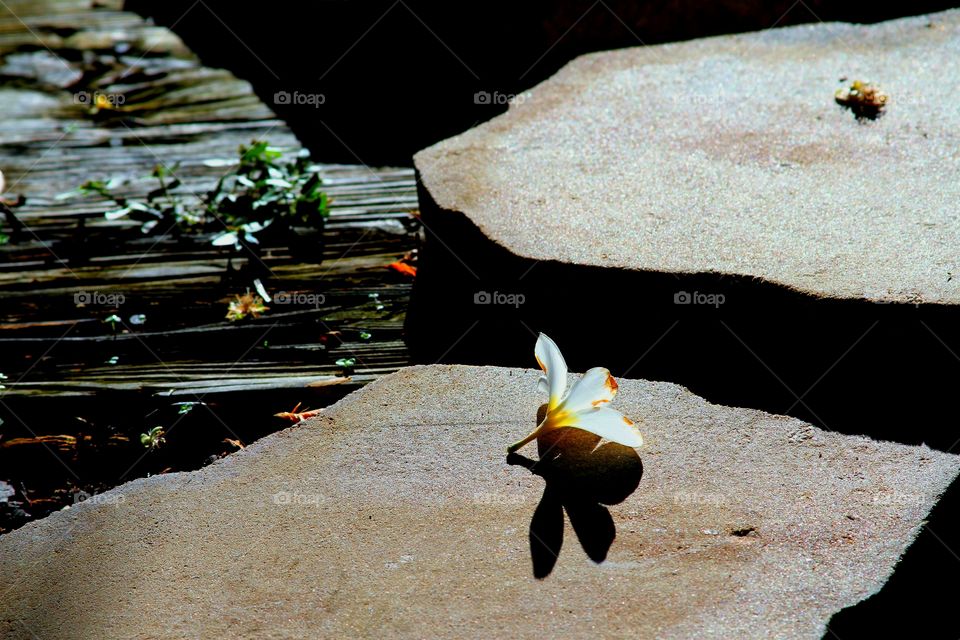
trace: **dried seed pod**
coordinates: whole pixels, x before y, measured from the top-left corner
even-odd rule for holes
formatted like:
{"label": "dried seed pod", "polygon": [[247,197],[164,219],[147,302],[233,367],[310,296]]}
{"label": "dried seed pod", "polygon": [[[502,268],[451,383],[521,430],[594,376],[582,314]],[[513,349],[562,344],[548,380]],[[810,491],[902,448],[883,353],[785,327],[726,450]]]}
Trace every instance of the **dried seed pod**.
{"label": "dried seed pod", "polygon": [[889,99],[888,95],[877,86],[863,81],[856,80],[848,88],[838,89],[835,95],[835,100],[838,104],[851,110],[858,120],[868,119],[874,120],[881,116]]}

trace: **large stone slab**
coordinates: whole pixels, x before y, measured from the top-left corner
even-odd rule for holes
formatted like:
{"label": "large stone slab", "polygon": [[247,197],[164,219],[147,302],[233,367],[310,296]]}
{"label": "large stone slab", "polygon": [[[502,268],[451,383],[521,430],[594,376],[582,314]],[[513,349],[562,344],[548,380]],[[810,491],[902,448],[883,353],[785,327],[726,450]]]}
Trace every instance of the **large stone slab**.
{"label": "large stone slab", "polygon": [[[0,628],[5,638],[410,637],[820,637],[831,614],[879,590],[936,500],[958,473],[960,457],[931,450],[824,432],[796,419],[713,405],[673,384],[623,379],[615,406],[641,423],[647,444],[638,451],[606,444],[595,451],[572,431],[541,463],[504,460],[504,445],[530,430],[539,404],[534,370],[434,366],[405,369],[351,395],[310,422],[274,435],[198,472],[165,475],[132,482],[0,538]],[[565,527],[558,559],[542,552],[558,546]],[[532,529],[537,551],[534,565],[528,536]],[[564,524],[563,508],[577,531]]]}
{"label": "large stone slab", "polygon": [[[523,365],[531,330],[550,333],[580,369],[602,360],[617,375],[677,382],[715,403],[786,413],[832,430],[949,449],[960,439],[953,416],[953,383],[960,351],[960,227],[956,222],[960,190],[960,102],[956,99],[960,66],[960,10],[873,25],[823,24],[592,54],[574,60],[552,78],[519,97],[506,114],[417,154],[422,218],[428,232],[407,323],[408,339],[416,361]],[[856,80],[872,80],[890,94],[885,116],[863,123],[835,102],[835,91]],[[616,341],[588,338],[615,332]]]}
{"label": "large stone slab", "polygon": [[[957,304],[960,300],[960,260],[956,202],[960,201],[960,103],[956,99],[960,69],[960,10],[874,25],[823,24],[586,55],[573,61],[550,79],[519,97],[506,114],[418,153],[414,158],[425,188],[438,207],[465,215],[489,238],[516,255],[536,260],[643,271],[726,274],[756,278],[815,295],[835,298]],[[886,116],[864,125],[834,102],[834,92],[857,78],[878,82],[891,97]]]}

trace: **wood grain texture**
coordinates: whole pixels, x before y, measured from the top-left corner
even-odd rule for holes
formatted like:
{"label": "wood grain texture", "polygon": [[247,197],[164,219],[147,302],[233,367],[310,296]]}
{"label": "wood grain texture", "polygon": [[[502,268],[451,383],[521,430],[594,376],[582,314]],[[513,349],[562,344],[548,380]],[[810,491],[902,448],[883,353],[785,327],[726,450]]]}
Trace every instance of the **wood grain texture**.
{"label": "wood grain texture", "polygon": [[[230,251],[210,245],[211,235],[179,236],[173,231],[146,236],[129,220],[107,221],[103,214],[113,203],[97,197],[56,199],[89,179],[130,178],[119,193],[141,199],[156,183],[146,177],[158,163],[174,169],[186,193],[204,194],[227,169],[207,166],[205,160],[235,158],[239,146],[261,138],[292,152],[301,149],[297,140],[246,82],[223,70],[204,67],[176,35],[122,9],[120,0],[7,1],[0,9],[0,98],[5,116],[0,122],[0,166],[6,178],[8,201],[23,195],[26,203],[13,209],[17,220],[0,218],[0,233],[12,237],[0,250],[0,370],[9,376],[3,398],[91,395],[103,390],[156,393],[304,387],[306,382],[342,373],[334,361],[345,356],[357,359],[351,387],[398,368],[409,361],[400,334],[410,282],[385,266],[416,246],[416,194],[412,169],[323,164],[323,174],[332,209],[323,237],[305,235],[301,247],[269,246],[260,261],[232,258]],[[244,325],[224,322],[228,302],[249,287],[258,274],[271,292],[323,295],[324,305],[274,305],[268,314]],[[121,305],[78,304],[85,293],[122,297]],[[117,107],[93,112],[89,101],[98,93],[110,97]],[[318,341],[327,331],[345,331],[344,339],[329,350]],[[116,312],[124,321],[114,332],[102,319]],[[133,326],[129,318],[143,313],[148,321]]]}

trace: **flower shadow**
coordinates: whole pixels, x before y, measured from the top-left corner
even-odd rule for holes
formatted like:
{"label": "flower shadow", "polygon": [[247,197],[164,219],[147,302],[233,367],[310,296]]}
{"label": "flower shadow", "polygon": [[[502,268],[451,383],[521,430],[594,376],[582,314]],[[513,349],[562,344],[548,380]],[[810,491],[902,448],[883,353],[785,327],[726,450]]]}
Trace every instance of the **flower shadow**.
{"label": "flower shadow", "polygon": [[507,455],[507,464],[522,466],[544,479],[546,483],[542,497],[531,519],[529,534],[534,577],[541,580],[551,573],[559,557],[564,537],[564,509],[583,550],[596,563],[603,562],[616,536],[616,527],[607,506],[622,502],[637,489],[643,472],[642,462],[635,449],[610,442],[598,447],[600,437],[578,429],[563,428],[538,439],[539,459],[535,461],[516,453]]}

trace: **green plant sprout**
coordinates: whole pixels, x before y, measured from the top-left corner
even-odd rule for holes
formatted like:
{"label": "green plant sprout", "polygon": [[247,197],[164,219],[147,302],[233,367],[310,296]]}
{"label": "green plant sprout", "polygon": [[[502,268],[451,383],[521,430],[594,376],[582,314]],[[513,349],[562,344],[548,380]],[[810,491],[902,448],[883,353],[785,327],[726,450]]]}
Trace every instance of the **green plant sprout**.
{"label": "green plant sprout", "polygon": [[352,371],[356,363],[356,358],[350,357],[346,358],[341,358],[335,361],[335,364],[342,369],[345,375],[349,375]]}
{"label": "green plant sprout", "polygon": [[607,369],[600,367],[592,368],[566,392],[568,369],[562,354],[556,344],[547,335],[540,333],[535,349],[535,357],[544,374],[538,381],[538,388],[549,394],[546,416],[533,432],[508,447],[508,453],[512,453],[538,437],[554,430],[566,427],[577,428],[629,447],[640,447],[643,443],[643,438],[635,423],[617,411],[606,406],[615,396],[618,386],[615,380]]}
{"label": "green plant sprout", "polygon": [[166,434],[162,426],[155,426],[147,432],[140,435],[141,444],[148,449],[153,450],[157,448],[166,442],[165,436]]}
{"label": "green plant sprout", "polygon": [[116,327],[117,323],[121,323],[122,319],[116,314],[113,314],[102,321],[111,325],[111,332],[116,333]]}
{"label": "green plant sprout", "polygon": [[200,406],[206,406],[206,403],[198,401],[187,401],[183,402],[177,402],[172,405],[178,407],[178,415],[186,415],[190,413],[195,407]]}
{"label": "green plant sprout", "polygon": [[374,292],[367,295],[373,304],[374,304],[377,311],[380,311],[384,309],[384,305],[382,303],[379,298],[379,293]]}
{"label": "green plant sprout", "polygon": [[148,234],[158,229],[165,233],[175,226],[185,233],[216,233],[211,242],[216,246],[231,246],[238,250],[259,244],[258,234],[271,227],[288,229],[295,225],[322,228],[329,213],[329,198],[322,188],[319,165],[311,163],[306,151],[300,151],[292,161],[283,157],[282,151],[263,141],[253,141],[250,146],[240,146],[239,160],[207,160],[205,166],[230,166],[235,167],[220,178],[213,189],[204,195],[178,191],[184,185],[176,175],[180,164],[172,166],[157,165],[149,176],[157,180],[159,186],[148,193],[143,200],[135,200],[116,194],[116,190],[128,181],[119,178],[103,181],[87,181],[76,190],[58,195],[58,199],[96,195],[112,200],[117,206],[104,214],[108,220],[127,218],[141,223],[141,232]]}

